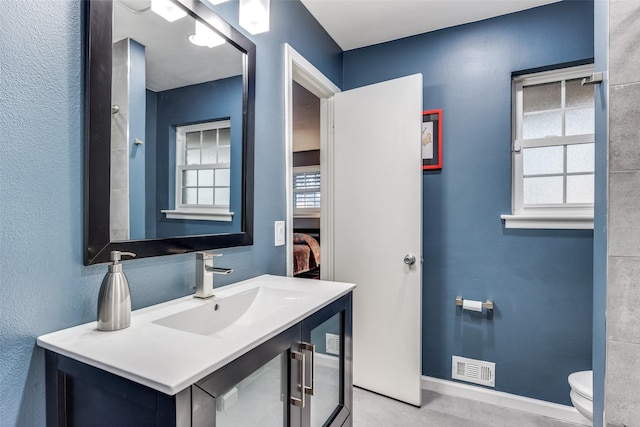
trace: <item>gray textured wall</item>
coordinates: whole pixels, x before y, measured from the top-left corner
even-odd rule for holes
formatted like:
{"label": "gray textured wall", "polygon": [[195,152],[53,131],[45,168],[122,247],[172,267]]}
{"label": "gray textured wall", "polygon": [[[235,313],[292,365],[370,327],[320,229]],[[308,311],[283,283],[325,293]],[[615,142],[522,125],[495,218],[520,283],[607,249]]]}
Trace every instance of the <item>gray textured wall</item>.
{"label": "gray textured wall", "polygon": [[638,49],[640,42],[640,1],[609,0],[609,81],[610,87],[609,110],[609,206],[607,312],[607,344],[605,421],[607,426],[640,426],[640,400],[637,394],[637,389],[640,382],[640,311],[638,307],[640,303],[640,194],[640,91],[640,56]]}

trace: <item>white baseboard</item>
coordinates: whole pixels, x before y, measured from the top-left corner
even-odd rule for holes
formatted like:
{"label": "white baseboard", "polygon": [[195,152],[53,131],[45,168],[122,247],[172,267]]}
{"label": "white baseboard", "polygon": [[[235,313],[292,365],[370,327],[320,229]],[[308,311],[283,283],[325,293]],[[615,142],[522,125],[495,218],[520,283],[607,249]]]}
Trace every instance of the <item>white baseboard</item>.
{"label": "white baseboard", "polygon": [[436,392],[441,394],[469,399],[507,408],[544,416],[567,422],[589,426],[592,424],[585,418],[573,407],[516,395],[512,394],[488,389],[481,387],[424,376],[422,376],[422,389]]}

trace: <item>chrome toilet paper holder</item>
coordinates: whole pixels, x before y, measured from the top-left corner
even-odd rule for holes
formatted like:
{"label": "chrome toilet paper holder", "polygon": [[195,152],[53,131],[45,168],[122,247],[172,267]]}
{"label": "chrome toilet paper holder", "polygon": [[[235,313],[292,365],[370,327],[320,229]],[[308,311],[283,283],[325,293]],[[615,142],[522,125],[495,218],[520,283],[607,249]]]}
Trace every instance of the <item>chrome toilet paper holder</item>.
{"label": "chrome toilet paper holder", "polygon": [[[493,310],[494,308],[494,304],[493,300],[487,298],[486,302],[482,302],[482,308],[489,310]],[[464,299],[461,296],[457,296],[455,300],[455,305],[458,306],[462,307]]]}

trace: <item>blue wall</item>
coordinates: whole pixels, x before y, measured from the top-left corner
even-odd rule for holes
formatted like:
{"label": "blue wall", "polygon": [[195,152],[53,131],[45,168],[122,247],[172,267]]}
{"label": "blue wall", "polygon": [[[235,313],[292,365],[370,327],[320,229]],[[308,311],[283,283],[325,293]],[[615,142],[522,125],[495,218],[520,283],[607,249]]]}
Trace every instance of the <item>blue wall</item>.
{"label": "blue wall", "polygon": [[[154,91],[146,90],[146,109],[145,122],[147,142],[145,149],[145,185],[152,190],[156,188],[156,137],[157,95]],[[145,189],[145,235],[151,237],[156,235],[157,221],[157,217],[156,213],[157,205],[155,197],[149,197]],[[155,189],[151,193],[155,194]]]}
{"label": "blue wall", "polygon": [[[242,76],[229,78],[160,92],[156,93],[152,108],[147,113],[147,120],[156,122],[155,155],[155,188],[148,186],[147,197],[147,207],[155,203],[151,216],[155,216],[155,234],[146,233],[148,238],[155,238],[190,235],[240,232],[241,218],[242,138]],[[175,208],[175,186],[176,144],[175,131],[177,126],[186,125],[229,118],[231,122],[231,187],[230,212],[236,212],[231,222],[184,220],[167,219],[161,210]],[[147,97],[154,96],[148,93]]]}
{"label": "blue wall", "polygon": [[[81,0],[36,0],[28,2],[0,1],[0,97],[2,108],[0,115],[0,134],[7,136],[0,145],[0,225],[1,229],[0,338],[0,426],[45,426],[44,371],[43,351],[35,346],[35,338],[42,334],[94,320],[99,286],[106,271],[105,265],[86,267],[82,265],[83,244],[84,108],[83,73],[83,9]],[[221,285],[266,273],[285,274],[285,247],[273,247],[273,221],[285,219],[283,68],[284,56],[283,42],[288,42],[337,84],[341,86],[342,52],[299,2],[275,0],[271,5],[271,24],[274,30],[252,38],[257,45],[257,60],[255,233],[253,246],[224,250],[221,265],[236,269],[232,275],[216,278]],[[130,282],[134,309],[192,293],[195,267],[194,256],[188,254],[126,261],[124,267]],[[237,26],[237,1],[220,8],[230,23]],[[25,28],[39,28],[35,34]]]}
{"label": "blue wall", "polygon": [[[511,213],[511,72],[593,57],[593,1],[565,1],[555,4],[501,17],[347,52],[344,56],[344,90],[414,73],[422,73],[424,77],[424,110],[443,108],[443,170],[424,174],[423,359],[424,375],[446,379],[451,378],[451,354],[497,362],[496,389],[507,392],[570,405],[567,377],[570,372],[591,368],[593,235],[591,231],[533,230],[506,230],[500,219],[500,214]],[[456,309],[453,301],[457,295],[476,300],[493,299],[497,306],[492,320]]]}
{"label": "blue wall", "polygon": [[[130,240],[145,239],[145,165],[146,161],[145,154],[146,143],[152,142],[146,139],[145,117],[147,112],[146,107],[146,70],[145,47],[134,40],[130,40],[130,69],[129,114],[129,194]],[[142,146],[134,143],[135,138],[143,141]]]}

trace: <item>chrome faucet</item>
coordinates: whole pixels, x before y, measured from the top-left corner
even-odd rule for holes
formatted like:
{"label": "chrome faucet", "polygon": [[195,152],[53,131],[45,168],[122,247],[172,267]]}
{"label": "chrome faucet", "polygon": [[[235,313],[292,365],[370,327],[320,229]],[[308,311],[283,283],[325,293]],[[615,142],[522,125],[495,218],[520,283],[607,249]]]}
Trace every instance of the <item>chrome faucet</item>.
{"label": "chrome faucet", "polygon": [[212,258],[222,256],[222,254],[205,252],[196,252],[196,278],[195,297],[197,298],[206,299],[214,296],[213,289],[213,274],[229,274],[233,272],[233,269],[214,267]]}

